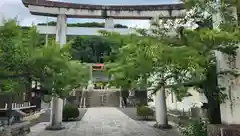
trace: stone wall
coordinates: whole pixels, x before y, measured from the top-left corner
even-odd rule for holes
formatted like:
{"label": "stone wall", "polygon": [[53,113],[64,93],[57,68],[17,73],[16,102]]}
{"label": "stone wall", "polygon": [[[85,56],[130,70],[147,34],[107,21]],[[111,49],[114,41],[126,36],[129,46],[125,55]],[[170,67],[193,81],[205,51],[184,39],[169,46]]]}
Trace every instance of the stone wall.
{"label": "stone wall", "polygon": [[240,136],[240,125],[226,125],[220,124],[222,125],[208,125],[208,136]]}
{"label": "stone wall", "polygon": [[0,136],[26,136],[30,131],[30,123],[28,122],[24,122],[22,123],[18,123],[8,127],[0,128]]}
{"label": "stone wall", "polygon": [[114,91],[112,92],[110,91],[106,93],[105,96],[104,104],[103,105],[107,107],[119,107],[120,105],[119,106],[120,102],[120,92],[119,91],[115,92]]}

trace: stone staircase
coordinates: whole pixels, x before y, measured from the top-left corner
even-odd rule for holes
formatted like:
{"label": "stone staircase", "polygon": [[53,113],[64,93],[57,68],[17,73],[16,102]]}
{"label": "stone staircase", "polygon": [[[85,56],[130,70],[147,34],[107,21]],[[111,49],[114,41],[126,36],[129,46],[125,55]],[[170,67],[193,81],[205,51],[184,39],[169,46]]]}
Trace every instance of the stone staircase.
{"label": "stone staircase", "polygon": [[85,94],[86,103],[86,107],[119,107],[120,101],[120,92],[114,91],[110,91],[103,90],[99,91],[86,91]]}
{"label": "stone staircase", "polygon": [[102,94],[102,98],[101,102],[102,106],[106,106],[109,105],[109,100],[108,95],[110,95],[106,92],[103,92]]}
{"label": "stone staircase", "polygon": [[96,91],[87,91],[89,92],[85,92],[86,106],[87,107],[97,107],[102,106],[101,101],[101,96],[100,98],[101,93]]}

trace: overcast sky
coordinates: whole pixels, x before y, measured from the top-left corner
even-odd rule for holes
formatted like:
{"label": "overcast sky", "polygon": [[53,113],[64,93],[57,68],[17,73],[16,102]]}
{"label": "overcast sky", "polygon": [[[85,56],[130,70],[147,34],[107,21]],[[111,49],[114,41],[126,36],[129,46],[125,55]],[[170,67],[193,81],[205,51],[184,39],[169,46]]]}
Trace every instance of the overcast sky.
{"label": "overcast sky", "polygon": [[[26,25],[30,25],[33,23],[46,22],[46,17],[32,15],[29,13],[27,8],[25,8],[21,1],[22,0],[0,0],[0,14],[1,18],[3,17],[7,19],[10,18],[17,18],[20,24],[26,26]],[[177,3],[180,1],[178,0],[59,0],[57,1],[71,2],[89,4],[137,4],[168,4]],[[116,23],[120,23],[125,25],[132,26],[144,27],[145,28],[149,26],[149,22],[146,20],[117,20],[113,21]],[[69,24],[70,23],[81,22],[94,22],[92,21],[98,22],[102,22],[105,20],[95,19],[68,19]],[[48,20],[55,20],[55,18],[51,18]]]}

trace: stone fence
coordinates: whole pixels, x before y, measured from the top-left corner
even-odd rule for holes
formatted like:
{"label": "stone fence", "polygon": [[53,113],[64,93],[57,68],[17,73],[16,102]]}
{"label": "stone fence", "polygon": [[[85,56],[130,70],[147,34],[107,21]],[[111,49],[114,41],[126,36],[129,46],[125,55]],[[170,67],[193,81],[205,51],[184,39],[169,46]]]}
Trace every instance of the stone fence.
{"label": "stone fence", "polygon": [[240,136],[240,125],[228,125],[221,124],[217,125],[208,125],[208,136]]}

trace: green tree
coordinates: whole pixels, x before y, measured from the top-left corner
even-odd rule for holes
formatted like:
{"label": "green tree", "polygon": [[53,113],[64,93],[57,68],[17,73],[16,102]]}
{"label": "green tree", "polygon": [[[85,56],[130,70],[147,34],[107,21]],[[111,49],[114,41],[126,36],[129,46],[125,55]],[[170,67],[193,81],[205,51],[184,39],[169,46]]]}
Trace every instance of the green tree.
{"label": "green tree", "polygon": [[39,43],[40,39],[35,27],[23,31],[20,26],[17,25],[15,20],[11,20],[5,22],[3,26],[0,27],[0,61],[1,65],[0,70],[0,92],[7,92],[7,94],[16,94],[23,93],[18,90],[25,90],[30,91],[31,87],[32,81],[40,82],[41,86],[49,91],[49,93],[55,97],[63,98],[69,94],[69,92],[78,87],[86,85],[88,78],[88,71],[86,66],[82,63],[71,60],[70,49],[70,45],[65,45],[64,48],[60,48],[60,46],[54,42],[51,42],[48,46],[44,46]]}
{"label": "green tree", "polygon": [[[157,84],[155,91],[165,88],[170,88],[176,92],[179,96],[183,97],[187,92],[185,87],[195,86],[195,87],[203,89],[206,96],[211,96],[214,104],[216,106],[221,96],[220,89],[217,84],[217,77],[210,73],[216,73],[216,71],[212,71],[215,67],[216,64],[214,51],[216,50],[228,54],[235,55],[236,45],[239,41],[239,29],[228,29],[230,28],[234,28],[234,21],[229,28],[225,27],[226,22],[221,23],[221,31],[209,29],[208,22],[213,22],[207,18],[202,18],[191,16],[201,27],[195,30],[183,29],[183,26],[176,29],[170,26],[169,28],[162,28],[162,23],[158,20],[154,20],[152,23],[152,28],[150,34],[143,30],[140,31],[142,36],[144,36],[140,41],[135,43],[140,50],[140,54],[146,54],[144,55],[136,55],[132,52],[137,48],[128,48],[132,51],[124,51],[126,59],[128,57],[134,60],[138,59],[145,63],[144,58],[146,58],[147,62],[151,64],[149,69],[148,69],[146,65],[141,65],[135,61],[130,61],[128,60],[122,63],[124,61],[117,61],[119,68],[113,68],[120,70],[115,73],[132,73],[130,74],[126,74],[121,77],[129,78],[133,81],[139,78],[139,76],[146,71],[150,70],[151,74],[157,75]],[[148,49],[141,48],[138,43],[145,40],[148,37],[152,37],[151,41],[146,44],[141,43]],[[137,71],[136,66],[143,67],[144,70]],[[213,123],[217,123],[218,121],[209,119]],[[146,57],[147,50],[151,54]],[[123,68],[131,64],[132,69],[128,67]],[[213,118],[213,109],[210,114]],[[216,94],[216,91],[211,92],[210,90],[218,90]],[[210,82],[213,85],[208,86]],[[214,13],[216,12],[212,12],[211,17]],[[171,34],[173,30],[175,33]],[[167,23],[164,20],[163,23]],[[143,58],[139,56],[144,56]]]}
{"label": "green tree", "polygon": [[[116,42],[118,41],[111,40],[111,39],[107,37],[93,36],[83,36],[79,37],[76,37],[71,43],[71,53],[73,57],[74,60],[81,60],[82,62],[93,63],[103,63],[105,58],[107,58],[107,56],[112,56],[114,48],[120,47],[119,46],[120,43]],[[107,59],[111,59],[113,58],[109,58]]]}
{"label": "green tree", "polygon": [[[224,88],[218,85],[218,77],[224,74],[229,73],[234,75],[234,72],[232,70],[228,71],[224,71],[218,74],[216,63],[216,57],[214,51],[218,51],[231,58],[230,63],[230,67],[234,68],[235,56],[236,55],[237,43],[239,43],[239,27],[237,27],[236,13],[232,12],[232,8],[229,8],[229,4],[230,5],[239,9],[239,3],[236,1],[222,1],[219,11],[215,4],[212,4],[216,1],[185,0],[188,9],[196,11],[189,17],[193,18],[195,23],[199,25],[199,28],[194,32],[196,33],[191,32],[187,34],[184,31],[183,36],[183,41],[195,48],[197,48],[202,55],[207,56],[206,59],[207,63],[202,67],[206,68],[205,74],[207,79],[197,82],[193,82],[187,85],[193,86],[197,86],[197,88],[201,88],[208,99],[208,116],[210,123],[217,124],[221,123],[220,108],[220,104],[225,98],[226,100],[226,95],[221,91],[229,88]],[[216,25],[216,20],[213,20],[213,16],[215,16],[217,11],[222,19],[223,20],[219,20],[218,23],[220,27],[216,30],[212,30],[213,24]]]}
{"label": "green tree", "polygon": [[[157,84],[156,88],[153,93],[161,89],[161,93],[162,91],[164,96],[165,88],[167,88],[173,84],[169,81],[176,80],[180,80],[184,81],[188,80],[193,77],[189,75],[202,72],[201,66],[199,68],[199,64],[203,63],[196,51],[192,50],[187,47],[172,47],[162,41],[161,37],[157,37],[149,35],[143,29],[141,32],[142,37],[135,35],[129,35],[127,39],[138,39],[136,40],[132,40],[122,45],[118,52],[117,58],[114,62],[107,65],[107,69],[109,73],[113,76],[113,83],[118,86],[126,88],[148,88],[147,79],[152,76],[156,76]],[[159,125],[167,126],[167,122],[165,121]],[[199,59],[191,59],[195,57]],[[162,111],[166,111],[165,107]],[[120,38],[117,36],[114,38]],[[179,54],[179,51],[183,53]],[[165,114],[165,119],[167,114]],[[162,98],[164,101],[164,97]]]}
{"label": "green tree", "polygon": [[[2,80],[7,80],[11,85],[13,81],[18,82],[19,82],[19,85],[23,86],[27,80],[28,77],[30,77],[31,73],[29,72],[31,64],[30,63],[30,55],[32,50],[37,43],[34,41],[37,41],[37,33],[34,33],[35,28],[30,29],[30,30],[25,33],[22,32],[20,26],[16,25],[16,24],[15,20],[10,20],[5,23],[0,29],[1,36],[0,40],[1,60],[1,70]],[[9,87],[7,90],[21,90],[18,85],[13,85],[14,88],[10,89]],[[5,85],[9,86],[3,82],[3,86]],[[2,91],[5,90],[4,88]]]}
{"label": "green tree", "polygon": [[43,47],[38,50],[36,50],[34,58],[35,63],[33,64],[36,66],[34,70],[36,80],[37,80],[41,83],[43,87],[51,92],[51,94],[55,95],[58,97],[64,98],[68,93],[74,89],[79,87],[82,85],[86,85],[89,76],[87,75],[89,74],[86,66],[77,61],[71,60],[70,51],[69,53],[70,48],[69,44],[62,48],[57,44],[53,41],[50,45]]}

